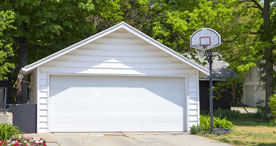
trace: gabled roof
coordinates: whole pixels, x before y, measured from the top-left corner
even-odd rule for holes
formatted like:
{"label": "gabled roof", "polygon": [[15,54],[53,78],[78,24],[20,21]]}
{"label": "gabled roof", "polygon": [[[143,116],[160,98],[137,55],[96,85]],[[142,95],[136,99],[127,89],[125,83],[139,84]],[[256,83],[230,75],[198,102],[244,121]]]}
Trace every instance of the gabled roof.
{"label": "gabled roof", "polygon": [[181,61],[193,67],[198,70],[207,75],[209,74],[209,70],[200,65],[181,55],[173,50],[162,44],[145,34],[131,26],[124,22],[122,22],[109,28],[105,30],[87,38],[70,46],[59,51],[33,63],[22,68],[21,68],[20,72],[23,74],[27,74],[34,69],[54,59],[74,50],[89,43],[98,39],[117,30],[122,28],[128,31],[138,37],[169,54]]}

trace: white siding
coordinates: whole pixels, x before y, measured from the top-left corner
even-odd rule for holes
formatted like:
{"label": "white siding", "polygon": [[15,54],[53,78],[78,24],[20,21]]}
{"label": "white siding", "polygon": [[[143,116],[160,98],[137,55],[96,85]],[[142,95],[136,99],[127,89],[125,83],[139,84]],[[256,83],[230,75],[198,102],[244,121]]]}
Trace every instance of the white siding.
{"label": "white siding", "polygon": [[37,108],[37,115],[38,113],[37,120],[37,132],[39,133],[48,132],[48,110],[49,86],[49,77],[47,72],[44,72],[40,71],[40,67],[38,70],[39,71],[38,75],[39,74],[38,78],[39,82],[38,91]]}
{"label": "white siding", "polygon": [[194,70],[193,71],[188,77],[188,87],[187,91],[188,91],[187,99],[188,105],[187,109],[188,119],[188,128],[192,127],[194,125],[198,125],[199,123],[199,89],[198,71]]}
{"label": "white siding", "polygon": [[61,74],[80,75],[101,75],[124,76],[144,76],[179,77],[187,77],[187,99],[188,106],[186,107],[187,111],[187,116],[185,120],[186,122],[187,128],[199,123],[199,104],[198,71],[185,63],[181,62],[177,59],[131,34],[121,30],[119,30],[75,50],[53,60],[39,67],[38,72],[39,87],[38,92],[38,117],[37,119],[38,133],[47,132],[50,125],[48,125],[48,117],[49,81],[49,75]]}
{"label": "white siding", "polygon": [[41,71],[54,73],[61,74],[59,73],[86,74],[97,74],[140,75],[153,75],[151,76],[159,75],[166,76],[180,75],[187,74],[191,68],[191,67],[187,65],[157,48],[138,38],[129,33],[119,33],[120,31],[108,35],[84,46],[78,49],[68,53],[50,62],[45,64],[41,66]]}

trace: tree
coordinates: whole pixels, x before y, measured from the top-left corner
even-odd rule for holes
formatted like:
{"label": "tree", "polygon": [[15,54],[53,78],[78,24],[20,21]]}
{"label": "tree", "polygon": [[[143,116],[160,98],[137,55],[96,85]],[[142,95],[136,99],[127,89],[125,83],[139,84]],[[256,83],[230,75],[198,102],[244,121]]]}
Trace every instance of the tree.
{"label": "tree", "polygon": [[[191,52],[194,50],[189,47],[190,37],[194,31],[200,28],[207,27],[212,28],[219,32],[222,38],[222,45],[212,50],[221,53],[224,60],[230,64],[228,68],[235,72],[236,72],[236,77],[228,80],[224,85],[229,86],[241,83],[243,82],[244,74],[247,71],[253,66],[257,66],[260,61],[263,57],[262,49],[258,46],[263,46],[258,42],[255,41],[259,39],[258,31],[262,24],[261,15],[255,7],[252,7],[252,3],[247,1],[233,0],[212,0],[180,1],[164,1],[160,0],[155,2],[153,9],[160,9],[160,14],[155,17],[153,24],[153,36],[161,42],[169,46],[180,53]],[[197,61],[200,61],[194,56],[191,57]]]}
{"label": "tree", "polygon": [[0,10],[0,80],[6,79],[8,78],[4,76],[14,68],[14,64],[12,62],[8,62],[8,59],[9,57],[14,55],[12,47],[12,41],[9,35],[4,35],[6,31],[13,29],[14,29],[14,26],[12,24],[14,21],[14,12],[10,10],[4,11]]}
{"label": "tree", "polygon": [[[155,2],[160,4],[156,7],[161,7],[161,15],[159,15],[154,23],[153,32],[153,36],[163,43],[171,47],[179,52],[183,52],[191,51],[189,47],[189,38],[194,31],[203,27],[209,27],[218,31],[221,34],[223,45],[213,50],[221,53],[226,61],[230,63],[229,69],[230,69],[236,72],[238,78],[229,80],[229,82],[237,81],[241,83],[245,72],[249,70],[252,66],[259,66],[264,59],[265,63],[264,69],[266,74],[265,78],[266,98],[266,112],[268,112],[268,108],[267,103],[269,102],[269,98],[273,92],[273,65],[276,61],[273,58],[273,49],[275,46],[272,41],[276,31],[272,25],[271,18],[275,18],[275,13],[273,1],[266,0],[262,3],[255,0],[248,0],[244,1],[240,0],[230,0],[226,1],[222,0],[198,0],[193,2],[189,1],[182,2],[178,1],[166,1],[160,0]],[[274,13],[270,13],[272,9]]]}
{"label": "tree", "polygon": [[[80,0],[76,1],[66,0],[53,0],[49,1],[39,0],[24,0],[18,1],[2,0],[0,8],[6,11],[12,9],[14,12],[14,25],[17,29],[5,31],[5,35],[13,37],[13,48],[15,55],[15,64],[20,64],[18,70],[22,67],[44,57],[100,31],[105,29],[121,21],[125,21],[180,53],[192,51],[189,46],[190,35],[196,30],[203,27],[210,27],[218,31],[221,35],[223,39],[223,44],[215,50],[223,55],[226,61],[230,63],[229,68],[236,72],[238,76],[242,78],[245,71],[249,70],[251,66],[256,66],[264,57],[263,46],[269,46],[270,43],[264,45],[264,41],[260,41],[261,36],[259,34],[262,28],[262,15],[250,0],[243,1],[239,0],[161,0]],[[26,102],[26,92],[24,92],[24,97],[22,102]]]}
{"label": "tree", "polygon": [[[17,1],[11,1],[7,0],[2,2],[1,7],[3,10],[13,9],[15,17],[13,24],[16,28],[8,33],[8,32],[4,35],[11,35],[15,43],[13,44],[14,51],[18,57],[18,61],[14,63],[19,64],[18,70],[26,65],[54,52],[77,41],[78,41],[95,32],[95,28],[92,24],[88,22],[86,17],[88,13],[94,10],[92,2],[88,0],[72,1],[61,1],[57,0],[47,1],[39,0],[35,1],[31,0]],[[27,100],[27,86],[26,82],[22,82],[22,96],[19,101],[24,104]],[[31,56],[29,60],[27,56]]]}
{"label": "tree", "polygon": [[273,29],[271,23],[271,7],[273,0],[272,1],[268,0],[264,0],[263,3],[263,7],[258,1],[254,0],[251,0],[259,10],[259,11],[262,15],[263,20],[263,24],[259,31],[260,31],[260,40],[264,45],[265,46],[264,50],[265,70],[265,80],[266,98],[265,102],[266,112],[267,114],[269,111],[269,105],[268,107],[269,100],[273,93],[273,68],[273,48],[274,48],[272,40],[273,38]]}
{"label": "tree", "polygon": [[[15,30],[5,33],[13,37],[14,44],[13,46],[16,58],[16,64],[19,64],[18,70],[28,64],[38,60],[68,46],[89,36],[96,33],[99,29],[97,27],[102,21],[108,19],[113,21],[110,22],[116,22],[116,20],[120,19],[119,13],[118,0],[80,0],[76,1],[66,0],[53,0],[49,1],[41,0],[23,0],[17,1],[3,0],[1,3],[0,8],[5,10],[12,9],[15,14],[15,20],[13,24],[16,28]],[[27,100],[27,84],[22,81],[22,96],[20,103],[25,103]]]}

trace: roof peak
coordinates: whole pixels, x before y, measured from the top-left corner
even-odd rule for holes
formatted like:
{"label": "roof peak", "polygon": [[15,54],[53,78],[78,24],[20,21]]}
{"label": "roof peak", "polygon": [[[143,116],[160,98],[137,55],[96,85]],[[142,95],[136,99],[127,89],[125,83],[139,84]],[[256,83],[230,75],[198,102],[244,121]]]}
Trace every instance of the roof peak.
{"label": "roof peak", "polygon": [[133,34],[143,40],[156,47],[169,54],[183,62],[208,75],[209,74],[209,70],[208,70],[202,66],[194,62],[183,56],[171,49],[157,41],[140,31],[123,21],[111,27],[100,32],[85,39],[70,46],[59,51],[33,63],[22,68],[21,68],[20,72],[23,74],[27,74],[32,70],[40,66],[41,65],[46,63],[54,59],[74,50],[78,48],[94,41],[111,33],[122,28]]}

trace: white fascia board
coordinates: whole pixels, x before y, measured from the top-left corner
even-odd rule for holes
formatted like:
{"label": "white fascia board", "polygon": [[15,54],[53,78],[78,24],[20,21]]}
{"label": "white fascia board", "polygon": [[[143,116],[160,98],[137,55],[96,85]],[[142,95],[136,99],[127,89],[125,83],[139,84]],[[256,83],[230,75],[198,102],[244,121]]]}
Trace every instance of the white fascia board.
{"label": "white fascia board", "polygon": [[191,61],[187,58],[183,56],[171,49],[157,41],[145,34],[133,27],[124,22],[122,22],[109,28],[92,36],[85,39],[70,46],[55,53],[35,62],[22,68],[20,72],[24,74],[28,74],[30,71],[39,66],[50,61],[67,53],[87,44],[102,37],[119,29],[123,28],[142,39],[169,54],[195,68],[203,73],[207,75],[209,75],[209,70],[198,64]]}

